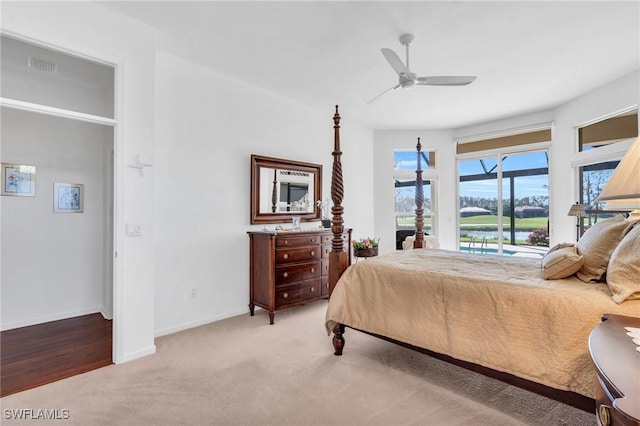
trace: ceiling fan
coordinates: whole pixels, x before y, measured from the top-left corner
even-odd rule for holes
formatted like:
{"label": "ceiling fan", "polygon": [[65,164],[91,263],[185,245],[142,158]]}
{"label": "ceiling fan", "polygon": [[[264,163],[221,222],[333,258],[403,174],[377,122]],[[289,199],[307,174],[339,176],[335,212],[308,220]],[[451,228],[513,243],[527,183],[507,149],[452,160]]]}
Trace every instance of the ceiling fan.
{"label": "ceiling fan", "polygon": [[395,52],[388,48],[382,48],[381,51],[387,61],[399,76],[398,84],[388,89],[368,102],[367,104],[372,103],[386,93],[401,87],[404,88],[410,88],[419,85],[446,86],[463,86],[471,83],[477,78],[474,76],[433,76],[419,77],[409,69],[409,47],[414,38],[413,34],[402,34],[399,39],[400,43],[405,46],[406,52],[406,64],[403,64],[401,60]]}

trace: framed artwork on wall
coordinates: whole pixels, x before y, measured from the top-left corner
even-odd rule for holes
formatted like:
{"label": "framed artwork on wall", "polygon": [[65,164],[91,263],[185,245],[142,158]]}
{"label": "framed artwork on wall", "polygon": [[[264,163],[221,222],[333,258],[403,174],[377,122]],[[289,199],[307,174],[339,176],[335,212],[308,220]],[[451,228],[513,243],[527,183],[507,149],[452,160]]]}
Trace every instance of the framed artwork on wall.
{"label": "framed artwork on wall", "polygon": [[54,183],[54,212],[65,213],[83,213],[84,195],[84,184],[62,183]]}
{"label": "framed artwork on wall", "polygon": [[35,189],[36,167],[34,166],[8,163],[1,163],[1,168],[2,182],[1,195],[18,196],[35,196]]}

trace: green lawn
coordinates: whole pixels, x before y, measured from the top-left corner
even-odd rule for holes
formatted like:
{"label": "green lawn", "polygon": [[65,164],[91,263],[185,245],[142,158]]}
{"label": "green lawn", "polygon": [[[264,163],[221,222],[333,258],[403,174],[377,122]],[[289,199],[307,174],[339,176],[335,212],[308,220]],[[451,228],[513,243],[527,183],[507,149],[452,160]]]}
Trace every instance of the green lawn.
{"label": "green lawn", "polygon": [[[476,216],[460,218],[460,224],[462,229],[475,229],[479,230],[492,229],[497,229],[498,219],[496,215],[483,215],[481,216]],[[516,229],[521,231],[537,229],[538,228],[546,228],[548,223],[548,217],[540,217],[536,218],[515,218],[515,225]],[[503,229],[510,229],[510,218],[503,218]]]}
{"label": "green lawn", "polygon": [[[480,215],[460,218],[460,225],[462,229],[477,230],[493,230],[497,229],[498,219],[496,215]],[[548,221],[548,217],[541,217],[537,218],[515,218],[516,230],[524,231],[547,227]],[[398,225],[410,227],[414,226],[416,218],[412,217],[397,218]],[[503,230],[510,230],[510,218],[503,218]],[[429,218],[424,218],[425,225],[430,225],[432,219],[428,217]]]}

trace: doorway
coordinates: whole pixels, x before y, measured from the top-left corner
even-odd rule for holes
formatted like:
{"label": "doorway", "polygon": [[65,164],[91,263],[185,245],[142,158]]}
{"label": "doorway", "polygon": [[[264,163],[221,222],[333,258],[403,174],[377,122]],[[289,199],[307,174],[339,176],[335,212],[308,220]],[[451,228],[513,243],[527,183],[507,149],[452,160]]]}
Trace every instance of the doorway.
{"label": "doorway", "polygon": [[[30,193],[3,193],[1,205],[2,213],[2,338],[39,327],[65,324],[65,334],[79,336],[68,325],[84,319],[82,329],[95,322],[103,333],[106,328],[112,336],[114,269],[114,128],[115,70],[113,66],[2,34],[1,42],[2,68],[2,143],[0,154],[3,170],[16,170],[4,165],[29,166],[34,190]],[[62,203],[59,188],[74,196],[72,203]],[[3,185],[11,179],[24,176],[2,173]],[[109,362],[113,350],[111,341],[108,346]],[[85,322],[97,315],[102,321]],[[51,341],[53,350],[55,339],[44,339],[40,343]],[[25,342],[33,342],[33,338],[24,338]]]}

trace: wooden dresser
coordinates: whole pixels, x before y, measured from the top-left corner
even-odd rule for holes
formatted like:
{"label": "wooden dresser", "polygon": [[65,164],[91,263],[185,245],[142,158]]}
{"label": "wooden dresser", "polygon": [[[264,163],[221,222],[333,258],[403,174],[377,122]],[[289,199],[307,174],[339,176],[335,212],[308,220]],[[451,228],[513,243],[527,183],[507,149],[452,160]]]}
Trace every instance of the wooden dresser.
{"label": "wooden dresser", "polygon": [[[319,229],[317,230],[291,231],[274,231],[248,232],[250,240],[250,315],[254,316],[254,309],[257,305],[269,312],[270,325],[274,323],[275,311],[328,297],[328,279],[329,257],[333,235],[329,229]],[[351,261],[351,228],[343,232],[344,248],[349,254],[349,265]]]}

